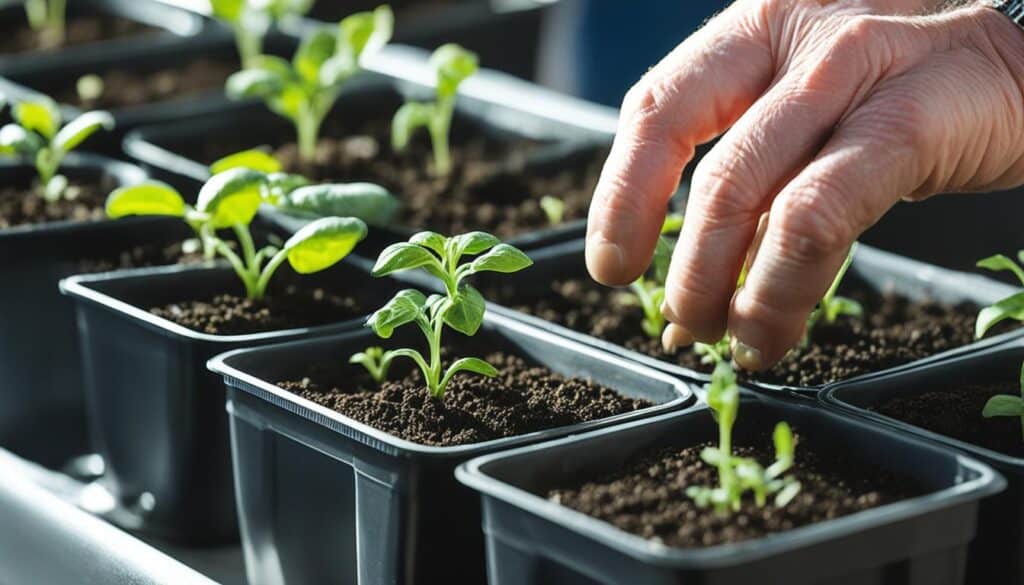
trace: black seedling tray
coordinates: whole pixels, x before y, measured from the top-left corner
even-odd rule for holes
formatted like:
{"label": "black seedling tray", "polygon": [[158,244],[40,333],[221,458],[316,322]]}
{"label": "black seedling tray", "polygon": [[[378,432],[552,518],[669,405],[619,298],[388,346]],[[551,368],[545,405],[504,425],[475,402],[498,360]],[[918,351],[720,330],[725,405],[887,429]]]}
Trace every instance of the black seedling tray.
{"label": "black seedling tray", "polygon": [[[152,33],[144,33],[136,36],[76,46],[56,51],[34,51],[0,56],[0,76],[14,77],[34,71],[55,68],[84,66],[91,62],[121,58],[130,55],[142,55],[169,50],[181,49],[200,36],[204,28],[204,19],[188,10],[155,0],[72,0],[67,2],[67,12],[69,19],[76,15],[93,14],[104,14],[132,20],[159,29]],[[0,19],[4,22],[24,22],[28,28],[23,2],[19,0],[1,0],[0,5]]]}
{"label": "black seedling tray", "polygon": [[656,544],[537,495],[622,469],[634,458],[653,449],[690,446],[714,440],[718,431],[709,411],[704,406],[635,423],[480,457],[457,468],[458,480],[482,493],[490,585],[530,585],[534,584],[587,585],[698,583],[732,584],[771,583],[830,585],[874,585],[885,583],[908,585],[962,585],[968,543],[974,535],[979,500],[1004,489],[1004,479],[984,464],[908,436],[831,414],[810,405],[761,396],[744,401],[734,435],[739,442],[745,437],[769,436],[774,423],[785,419],[801,433],[844,446],[849,455],[911,476],[928,490],[927,494],[858,513],[751,541],[699,549],[681,549]]}
{"label": "black seedling tray", "polygon": [[630,396],[650,399],[656,406],[596,421],[480,443],[453,447],[423,446],[391,436],[277,387],[273,381],[300,374],[308,364],[342,359],[371,345],[418,347],[414,331],[398,330],[392,340],[380,340],[368,329],[330,337],[233,352],[210,361],[210,369],[223,375],[227,386],[238,505],[246,562],[252,583],[320,584],[329,582],[397,584],[432,583],[484,583],[483,542],[479,529],[479,503],[472,493],[460,487],[452,475],[455,466],[476,455],[592,429],[619,424],[686,406],[692,399],[690,387],[663,374],[496,315],[487,315],[483,329],[471,342],[475,345],[502,346],[562,374],[590,378]]}
{"label": "black seedling tray", "polygon": [[[233,349],[327,334],[362,327],[365,316],[330,325],[244,335],[212,335],[196,332],[149,313],[146,307],[193,298],[208,298],[221,292],[242,293],[238,277],[226,266],[167,267],[70,278],[61,282],[61,289],[75,304],[83,357],[83,377],[95,450],[102,455],[108,472],[100,482],[118,504],[108,517],[117,524],[188,544],[218,544],[237,540],[237,532],[222,378],[207,371],[205,362],[216,354]],[[321,286],[330,290],[356,290],[384,297],[395,291],[392,281],[372,279],[360,265],[344,262],[326,271],[291,281],[300,286]],[[288,277],[289,268],[280,268],[277,283]]]}
{"label": "black seedling tray", "polygon": [[[1015,292],[1018,288],[978,275],[953,271],[899,256],[863,245],[859,245],[848,278],[857,278],[879,291],[890,291],[915,300],[929,299],[948,303],[971,302],[983,307]],[[526,271],[494,278],[486,274],[475,277],[478,288],[500,287],[522,292],[526,296],[548,293],[553,281],[569,278],[588,278],[584,258],[585,241],[577,240],[529,252],[535,264]],[[515,310],[491,303],[494,311],[552,332],[557,335],[583,343],[689,380],[705,382],[711,379],[709,375],[663,361],[624,347]],[[1014,330],[998,335],[994,335],[958,349],[944,352],[914,363],[932,363],[981,348],[994,346],[1006,340],[1024,336],[1024,330]],[[814,396],[820,388],[795,388],[750,381],[752,387],[773,391],[792,391],[807,396]],[[428,287],[436,286],[427,275],[417,272],[398,275],[399,279]],[[897,371],[913,366],[908,364],[889,371]]]}
{"label": "black seedling tray", "polygon": [[[129,218],[115,221],[75,222],[67,221],[21,226],[0,230],[0,273],[8,284],[0,292],[0,355],[0,445],[45,464],[56,465],[79,453],[78,448],[85,443],[86,427],[81,381],[82,376],[72,303],[60,296],[57,285],[60,279],[82,271],[83,263],[100,259],[116,258],[121,252],[143,244],[168,245],[188,237],[189,231],[180,221],[164,218]],[[93,155],[71,153],[62,167],[62,172],[71,178],[108,176],[118,185],[131,184],[144,180],[147,176],[139,167]],[[27,180],[35,171],[31,166],[3,160],[0,164],[0,175],[8,179]],[[30,431],[41,425],[51,430],[43,441]]]}
{"label": "black seedling tray", "polygon": [[868,420],[932,442],[954,448],[995,468],[1007,478],[1009,488],[1001,494],[982,503],[979,520],[978,538],[971,545],[968,568],[971,584],[1024,582],[1024,460],[951,438],[898,420],[876,412],[877,408],[897,396],[914,396],[941,388],[947,389],[959,383],[966,385],[1019,380],[1021,363],[1024,358],[1024,346],[1018,341],[933,364],[919,366],[899,373],[872,376],[862,380],[833,385],[822,392],[821,399],[831,407],[843,413]]}

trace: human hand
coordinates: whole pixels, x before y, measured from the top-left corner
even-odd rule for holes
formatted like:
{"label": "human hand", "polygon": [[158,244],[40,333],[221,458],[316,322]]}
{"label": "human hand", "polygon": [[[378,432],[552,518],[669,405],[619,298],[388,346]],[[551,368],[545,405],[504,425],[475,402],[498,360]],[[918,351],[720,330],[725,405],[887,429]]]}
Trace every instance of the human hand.
{"label": "human hand", "polygon": [[[734,359],[745,369],[762,370],[781,359],[802,338],[808,314],[829,286],[853,241],[900,199],[918,200],[942,191],[979,191],[1006,188],[1024,183],[1024,34],[1005,16],[990,8],[972,6],[933,15],[909,15],[933,8],[921,0],[739,0],[662,60],[625,96],[619,130],[590,208],[586,257],[591,276],[604,284],[623,285],[640,276],[649,264],[668,201],[696,147],[729,129],[698,165],[692,180],[685,222],[671,265],[663,310],[670,324],[663,338],[667,345],[717,341],[728,330],[733,337]],[[767,214],[744,286],[736,292],[737,279],[763,215]]]}

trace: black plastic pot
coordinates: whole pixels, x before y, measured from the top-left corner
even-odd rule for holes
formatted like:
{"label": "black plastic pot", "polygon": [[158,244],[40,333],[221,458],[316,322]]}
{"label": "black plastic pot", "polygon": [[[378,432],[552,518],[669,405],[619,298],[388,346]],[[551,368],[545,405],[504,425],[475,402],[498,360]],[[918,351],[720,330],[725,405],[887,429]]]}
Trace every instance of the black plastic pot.
{"label": "black plastic pot", "polygon": [[756,540],[701,549],[679,549],[656,544],[543,498],[547,490],[619,470],[649,449],[690,446],[714,440],[718,430],[706,407],[668,414],[646,421],[477,458],[457,468],[458,480],[482,493],[490,585],[520,585],[546,583],[599,585],[701,583],[729,584],[774,583],[836,585],[899,583],[903,585],[955,585],[962,584],[968,543],[974,535],[979,500],[1001,490],[1006,482],[986,465],[904,435],[843,418],[808,405],[761,397],[746,400],[734,436],[743,441],[743,437],[768,436],[777,420],[786,420],[802,433],[843,444],[849,455],[911,476],[929,490],[927,494],[845,517]]}
{"label": "black plastic pot", "polygon": [[[237,276],[226,266],[145,268],[95,276],[77,276],[61,281],[61,291],[74,300],[82,346],[84,379],[94,446],[106,462],[106,475],[100,480],[119,505],[109,516],[120,525],[186,543],[203,545],[230,542],[237,538],[226,416],[223,412],[224,390],[220,378],[206,370],[206,361],[217,354],[233,349],[338,332],[362,326],[364,317],[324,326],[242,335],[212,335],[195,332],[149,313],[145,308],[188,298],[203,298],[222,292],[242,293]],[[389,281],[372,280],[364,269],[346,261],[324,272],[302,278],[301,284],[354,290],[383,297],[394,291]],[[277,278],[287,277],[284,267]]]}
{"label": "black plastic pot", "polygon": [[[880,291],[890,291],[912,299],[929,299],[949,303],[970,302],[984,306],[1017,291],[1015,287],[979,275],[957,272],[902,257],[860,244],[847,278],[855,278]],[[527,297],[549,292],[552,281],[569,278],[589,278],[584,261],[585,241],[577,240],[529,252],[534,264],[529,270],[496,278],[483,275],[478,277],[479,288],[486,289],[492,286],[509,287]],[[500,305],[493,305],[491,310],[563,336],[689,380],[709,381],[710,376],[626,348]],[[1012,338],[1024,336],[1024,330],[1014,330],[915,362],[916,364],[933,363],[980,348],[993,346]],[[771,390],[792,390],[808,396],[815,394],[821,388],[789,388],[771,384],[751,382],[754,387]],[[419,285],[430,286],[429,278],[419,273],[398,276]],[[908,364],[889,371],[897,371],[913,366]]]}
{"label": "black plastic pot", "polygon": [[[159,29],[155,33],[71,47],[67,49],[49,52],[34,52],[0,55],[0,76],[16,76],[31,71],[59,67],[79,66],[95,61],[165,50],[184,47],[199,35],[205,23],[201,17],[187,10],[154,0],[74,0],[67,3],[67,11],[69,19],[78,15],[95,14],[110,15],[138,22]],[[2,0],[0,4],[0,22],[24,22],[28,28],[23,1],[18,0]]]}
{"label": "black plastic pot", "polygon": [[[581,154],[609,147],[618,117],[614,111],[553,94],[535,86],[492,72],[483,71],[460,88],[454,132],[455,136],[472,131],[484,132],[500,140],[531,139],[545,144],[528,160],[525,171],[517,165],[508,167],[507,173],[555,170],[558,163],[566,164]],[[183,177],[203,181],[208,175],[207,165],[213,160],[197,160],[188,151],[202,150],[212,136],[239,136],[239,149],[291,140],[294,132],[288,122],[270,112],[261,103],[222,108],[191,120],[189,125],[169,124],[140,129],[126,137],[124,147],[126,152],[166,180],[173,182]],[[428,92],[432,74],[424,53],[401,47],[389,47],[370,66],[376,73],[366,73],[345,91],[325,125],[325,131],[335,124],[345,127],[345,121],[379,117],[388,120],[408,95],[418,96]],[[585,232],[585,221],[581,219],[559,226],[521,235],[509,241],[525,248],[534,248],[579,237]],[[409,229],[371,233],[371,238],[359,252],[366,255],[390,241],[408,238]],[[302,223],[275,212],[267,217],[289,232]]]}
{"label": "black plastic pot", "polygon": [[890,418],[874,410],[898,396],[913,396],[936,390],[937,384],[946,389],[959,383],[969,385],[1019,380],[1021,362],[1024,358],[1024,346],[1017,342],[937,363],[913,368],[902,373],[875,376],[859,381],[834,385],[822,392],[822,399],[830,406],[842,412],[866,419],[930,441],[952,447],[992,466],[1008,479],[1008,489],[998,496],[982,502],[978,535],[971,548],[968,566],[971,583],[1024,583],[1024,460],[961,441]]}
{"label": "black plastic pot", "polygon": [[[85,442],[86,430],[79,354],[71,303],[60,296],[57,286],[59,279],[82,271],[83,263],[100,259],[116,258],[121,252],[142,244],[170,244],[186,237],[188,230],[178,221],[159,218],[131,218],[117,221],[76,222],[67,221],[0,229],[0,272],[8,284],[0,292],[0,445],[46,465],[58,465],[77,453]],[[93,155],[72,153],[61,168],[68,177],[109,177],[115,185],[130,184],[146,179],[146,174],[138,167]],[[0,161],[0,176],[6,181],[28,182],[35,172],[32,166]]]}
{"label": "black plastic pot", "polygon": [[[226,354],[210,361],[210,369],[223,374],[227,386],[239,511],[249,581],[252,585],[346,583],[380,584],[445,583],[483,583],[483,541],[479,529],[479,506],[475,496],[457,484],[452,474],[454,467],[475,455],[634,420],[687,405],[692,393],[684,383],[649,369],[495,315],[488,315],[483,330],[471,343],[506,348],[562,374],[587,377],[630,396],[647,398],[657,405],[605,419],[520,436],[455,447],[430,447],[399,439],[282,390],[270,381],[301,373],[308,364],[339,359],[380,341],[370,330]],[[399,330],[386,346],[415,343],[415,331]]]}

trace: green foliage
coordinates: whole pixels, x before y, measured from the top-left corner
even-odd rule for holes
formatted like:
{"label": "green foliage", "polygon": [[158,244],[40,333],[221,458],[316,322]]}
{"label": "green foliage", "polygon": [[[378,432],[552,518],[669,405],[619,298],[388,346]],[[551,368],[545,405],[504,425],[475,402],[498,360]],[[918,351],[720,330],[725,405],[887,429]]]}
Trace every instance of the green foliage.
{"label": "green foliage", "polygon": [[[976,321],[976,338],[981,338],[993,327],[1004,320],[1024,321],[1024,292],[1018,292],[1000,300],[980,311]],[[1022,396],[996,395],[989,399],[981,412],[985,418],[1008,416],[1020,417],[1022,428],[1022,435],[1024,435],[1024,365],[1022,365],[1020,380]],[[1024,285],[1024,271],[1019,264],[1001,253],[981,260],[977,263],[978,267],[996,271],[1006,270],[1012,272]],[[1018,252],[1017,258],[1020,263],[1024,263],[1024,250]]]}
{"label": "green foliage", "polygon": [[776,457],[774,464],[765,468],[753,458],[735,456],[732,450],[732,431],[738,416],[740,395],[735,373],[727,361],[718,361],[707,389],[707,402],[713,412],[719,428],[719,443],[717,447],[707,447],[701,451],[701,459],[718,469],[719,485],[715,487],[699,486],[689,486],[685,492],[700,507],[712,506],[720,513],[739,512],[744,493],[751,492],[758,507],[767,505],[768,496],[774,494],[774,506],[784,507],[799,493],[800,485],[795,479],[783,476],[793,466],[795,459],[795,442],[789,425],[784,422],[777,423],[773,435]]}
{"label": "green foliage", "polygon": [[57,104],[48,98],[42,97],[37,99],[17,102],[12,107],[13,122],[0,127],[0,156],[15,156],[34,162],[43,195],[49,201],[58,201],[64,194],[68,179],[57,173],[66,155],[99,129],[111,130],[115,121],[109,113],[102,111],[92,111],[84,113],[65,124]]}
{"label": "green foliage", "polygon": [[564,218],[565,205],[564,201],[557,197],[548,195],[542,197],[539,202],[539,206],[544,213],[548,221],[552,225],[557,225],[562,223]]}
{"label": "green foliage", "polygon": [[983,409],[982,415],[986,418],[1000,417],[1005,416],[1016,417],[1020,419],[1022,430],[1022,435],[1024,435],[1024,364],[1022,364],[1019,380],[1019,384],[1021,389],[1021,395],[1006,395],[1002,394],[991,397],[986,403]]}
{"label": "green foliage", "polygon": [[283,20],[300,16],[309,11],[315,0],[210,0],[212,15],[232,28],[243,67],[249,67],[262,52],[263,40],[272,25]]}
{"label": "green foliage", "polygon": [[852,262],[856,247],[856,243],[851,247],[835,278],[816,308],[811,313],[808,318],[804,344],[806,344],[815,326],[822,321],[829,324],[834,323],[842,315],[857,318],[863,317],[863,307],[855,300],[837,295],[838,289]]}
{"label": "green foliage", "polygon": [[28,21],[31,28],[41,35],[43,44],[49,46],[57,46],[63,43],[65,35],[66,7],[67,0],[25,0],[24,5]]}
{"label": "green foliage", "polygon": [[255,55],[246,65],[246,69],[233,74],[226,82],[226,91],[233,99],[258,98],[263,100],[272,111],[292,121],[296,129],[300,155],[305,162],[313,161],[321,124],[334,105],[345,83],[361,70],[362,62],[382,47],[392,37],[393,17],[389,7],[384,4],[371,12],[360,12],[345,18],[332,30],[327,28],[318,30],[304,39],[290,61],[271,55]]}
{"label": "green foliage", "polygon": [[[243,283],[248,298],[263,299],[273,274],[286,260],[298,274],[308,274],[323,270],[342,260],[366,236],[367,227],[360,219],[349,217],[325,217],[309,223],[289,238],[280,249],[270,246],[257,250],[249,226],[260,205],[266,201],[273,189],[273,176],[252,169],[235,167],[215,175],[201,188],[195,207],[189,206],[179,192],[168,185],[153,181],[117,189],[109,195],[106,204],[107,215],[112,218],[134,215],[156,215],[180,217],[194,229],[203,245],[208,257],[219,255],[227,260]],[[231,229],[237,238],[240,254],[218,236],[217,229]]]}
{"label": "green foliage", "polygon": [[364,366],[376,383],[381,384],[387,379],[388,371],[392,360],[395,356],[384,351],[384,349],[378,346],[372,346],[351,356],[349,362],[353,364],[360,364]]}
{"label": "green foliage", "polygon": [[[426,358],[418,351],[405,348],[388,351],[377,357],[375,363],[389,362],[396,357],[406,357],[413,360],[423,373],[428,390],[433,397],[441,398],[453,376],[462,370],[493,377],[497,372],[489,363],[476,358],[458,358],[442,373],[441,355],[443,330],[446,325],[465,335],[475,335],[482,323],[485,311],[485,300],[477,289],[462,281],[471,275],[482,272],[513,273],[533,265],[531,259],[515,247],[500,242],[495,236],[482,232],[473,232],[451,237],[432,232],[421,232],[411,237],[408,242],[396,243],[381,251],[372,273],[378,277],[413,269],[421,269],[443,282],[445,295],[434,294],[428,297],[413,289],[404,289],[370,317],[367,323],[380,338],[390,338],[395,328],[411,323],[418,325],[428,344],[429,354]],[[351,361],[366,364],[368,360],[358,354]],[[475,258],[463,261],[466,255]]]}
{"label": "green foliage", "polygon": [[399,108],[392,121],[392,146],[398,152],[406,148],[414,132],[422,127],[427,129],[432,142],[434,158],[434,173],[440,176],[448,175],[451,171],[451,159],[449,143],[449,136],[458,86],[466,79],[475,74],[478,69],[478,58],[476,54],[454,43],[448,43],[435,50],[429,62],[436,72],[436,85],[435,100],[431,102],[408,102]]}
{"label": "green foliage", "polygon": [[661,311],[661,306],[664,300],[665,292],[665,285],[672,254],[675,246],[675,238],[668,238],[668,234],[678,233],[682,226],[683,218],[682,214],[669,214],[664,221],[660,237],[656,246],[651,266],[647,273],[629,285],[640,305],[644,315],[641,326],[645,334],[652,338],[656,339],[660,337],[665,327],[665,319]]}

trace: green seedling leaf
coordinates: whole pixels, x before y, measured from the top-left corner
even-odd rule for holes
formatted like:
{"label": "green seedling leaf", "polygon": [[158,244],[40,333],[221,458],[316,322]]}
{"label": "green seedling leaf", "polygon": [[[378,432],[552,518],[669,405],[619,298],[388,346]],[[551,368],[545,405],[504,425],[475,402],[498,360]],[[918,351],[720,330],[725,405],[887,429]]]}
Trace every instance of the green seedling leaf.
{"label": "green seedling leaf", "polygon": [[565,203],[559,198],[552,196],[543,196],[538,203],[547,218],[549,223],[553,225],[557,225],[562,223],[564,219],[565,207]]}
{"label": "green seedling leaf", "polygon": [[212,14],[215,18],[226,21],[230,23],[236,23],[241,21],[242,16],[247,0],[210,0]]}
{"label": "green seedling leaf", "polygon": [[409,270],[437,263],[437,257],[428,250],[418,245],[410,243],[397,243],[389,246],[381,252],[372,270],[374,276],[384,276],[398,271]]}
{"label": "green seedling leaf", "polygon": [[200,190],[197,201],[197,210],[210,215],[212,226],[218,229],[234,226],[250,224],[263,200],[266,178],[264,174],[250,169],[235,168],[213,176]]}
{"label": "green seedling leaf", "polygon": [[676,243],[663,236],[658,238],[652,262],[653,275],[656,283],[662,286],[666,283],[667,277],[672,255]]}
{"label": "green seedling leaf", "polygon": [[437,393],[442,396],[451,379],[459,372],[470,372],[489,377],[497,376],[498,372],[492,365],[483,360],[476,358],[462,358],[455,361],[449,368],[442,379]]}
{"label": "green seedling leaf", "polygon": [[1020,396],[1002,395],[997,395],[990,398],[984,406],[982,414],[985,418],[1000,417],[1005,416],[1020,417],[1024,416],[1024,400]]}
{"label": "green seedling leaf", "polygon": [[297,188],[286,195],[280,205],[284,211],[321,216],[349,216],[358,218],[372,225],[382,226],[388,224],[393,218],[398,208],[398,200],[388,191],[381,186],[369,183],[351,183],[347,184],[332,184],[314,185]]}
{"label": "green seedling leaf", "polygon": [[455,43],[448,43],[435,50],[430,59],[430,64],[437,73],[437,93],[443,97],[454,96],[458,87],[463,81],[476,73],[479,68],[478,56]]}
{"label": "green seedling leaf", "polygon": [[61,124],[62,118],[58,106],[52,101],[47,98],[36,101],[23,101],[14,105],[12,114],[16,122],[25,129],[39,134],[47,140],[53,139]]}
{"label": "green seedling leaf", "polygon": [[323,270],[335,264],[347,256],[367,234],[367,226],[363,221],[353,218],[330,217],[317,220],[305,226],[288,239],[283,248],[292,267],[298,274],[308,274]]}
{"label": "green seedling leaf", "polygon": [[111,218],[118,218],[134,215],[156,215],[180,217],[184,217],[187,206],[179,192],[172,187],[162,182],[152,181],[136,185],[123,187],[114,191],[108,196],[105,207],[107,216]]}
{"label": "green seedling leaf", "polygon": [[54,146],[58,149],[65,152],[72,150],[97,131],[101,129],[110,130],[114,129],[115,121],[110,113],[103,111],[91,111],[82,114],[70,122],[58,131],[53,141]]}
{"label": "green seedling leaf", "polygon": [[993,327],[1004,320],[1011,319],[1019,321],[1024,320],[1024,292],[1020,292],[1003,299],[988,307],[983,308],[979,313],[976,321],[975,332],[976,338],[980,339]]}
{"label": "green seedling leaf", "polygon": [[473,260],[466,274],[472,274],[486,271],[504,273],[514,273],[530,266],[534,263],[528,256],[517,248],[507,244],[502,243],[495,246],[489,251]]}
{"label": "green seedling leaf", "polygon": [[389,302],[370,316],[367,323],[379,337],[386,339],[391,337],[394,329],[414,321],[423,315],[426,298],[421,292],[411,289],[405,289],[396,294]]}
{"label": "green seedling leaf", "polygon": [[288,77],[282,75],[280,71],[275,71],[268,68],[253,68],[237,72],[231,75],[226,82],[225,90],[228,96],[234,99],[258,98],[265,99],[275,97],[282,93],[289,81]]}
{"label": "green seedling leaf", "polygon": [[678,234],[681,230],[684,222],[684,215],[679,213],[668,213],[666,216],[661,229],[661,234],[664,235]]}
{"label": "green seedling leaf", "polygon": [[476,255],[488,250],[498,245],[501,241],[494,236],[488,233],[480,231],[473,231],[450,238],[450,245],[453,251],[453,256],[456,260],[460,258],[464,255]]}
{"label": "green seedling leaf", "polygon": [[325,62],[336,53],[337,41],[334,34],[326,30],[317,30],[303,40],[293,58],[293,67],[303,81],[312,84],[318,84],[320,71]]}
{"label": "green seedling leaf", "polygon": [[245,168],[268,174],[280,173],[283,165],[272,155],[262,150],[256,149],[250,149],[231,154],[219,159],[210,165],[210,172],[214,175],[236,168]]}
{"label": "green seedling leaf", "polygon": [[458,292],[450,301],[448,306],[443,315],[444,322],[452,328],[459,332],[469,336],[475,335],[482,323],[486,307],[486,303],[480,292],[470,285],[463,285]]}
{"label": "green seedling leaf", "polygon": [[416,130],[429,126],[434,114],[434,104],[419,102],[408,102],[399,107],[392,121],[391,134],[392,145],[395,150],[400,152],[405,150]]}
{"label": "green seedling leaf", "polygon": [[999,271],[1006,270],[1010,271],[1024,284],[1024,270],[1008,257],[1002,254],[997,254],[981,260],[976,263],[978,267],[994,271]]}
{"label": "green seedling leaf", "polygon": [[426,231],[420,232],[412,236],[409,240],[410,243],[425,247],[433,251],[439,256],[444,256],[447,238],[435,232]]}
{"label": "green seedling leaf", "polygon": [[12,154],[26,156],[34,156],[44,145],[43,141],[35,134],[15,124],[8,124],[0,128],[0,153]]}

